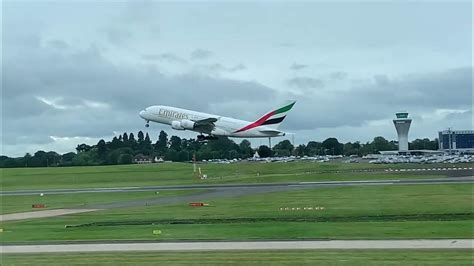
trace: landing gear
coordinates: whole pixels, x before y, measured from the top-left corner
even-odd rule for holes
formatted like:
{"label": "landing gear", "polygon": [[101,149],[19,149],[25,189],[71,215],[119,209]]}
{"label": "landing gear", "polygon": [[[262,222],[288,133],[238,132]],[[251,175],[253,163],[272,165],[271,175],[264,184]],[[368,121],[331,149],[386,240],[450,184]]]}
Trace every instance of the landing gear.
{"label": "landing gear", "polygon": [[149,122],[148,120],[145,126],[147,129],[150,125],[149,124]]}
{"label": "landing gear", "polygon": [[216,140],[219,138],[215,136],[214,136],[211,135],[207,136],[200,134],[202,135],[198,135],[197,138],[198,141],[205,141],[212,140]]}

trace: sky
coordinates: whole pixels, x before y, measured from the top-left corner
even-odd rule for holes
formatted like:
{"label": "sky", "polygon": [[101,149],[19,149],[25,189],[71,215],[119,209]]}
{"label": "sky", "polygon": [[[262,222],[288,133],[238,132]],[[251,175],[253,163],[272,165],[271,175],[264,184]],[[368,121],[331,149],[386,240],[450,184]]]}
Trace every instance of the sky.
{"label": "sky", "polygon": [[[394,141],[397,136],[392,121],[397,111],[408,111],[413,120],[408,139],[437,137],[437,132],[446,129],[473,129],[472,60],[472,2],[439,1],[433,2],[386,1],[284,2],[263,1],[255,2],[217,2],[205,1],[183,2],[129,1],[7,1],[2,1],[2,122],[2,155],[19,156],[41,150],[63,153],[71,151],[80,143],[95,144],[102,138],[107,140],[124,132],[148,132],[152,140],[156,140],[160,130],[185,138],[196,137],[195,133],[172,130],[169,126],[152,124],[148,129],[138,115],[139,111],[150,105],[169,105],[252,121],[288,100],[298,100],[280,129],[293,133],[295,144],[335,137],[342,142],[355,141],[368,142],[378,135]],[[253,145],[268,144],[265,140],[253,140]]]}

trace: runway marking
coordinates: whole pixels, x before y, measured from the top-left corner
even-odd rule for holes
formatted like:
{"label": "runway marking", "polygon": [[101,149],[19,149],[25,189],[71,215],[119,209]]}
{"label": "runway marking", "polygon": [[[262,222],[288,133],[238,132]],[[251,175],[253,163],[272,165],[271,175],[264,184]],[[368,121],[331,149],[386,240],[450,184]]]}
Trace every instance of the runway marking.
{"label": "runway marking", "polygon": [[232,242],[188,242],[154,243],[135,243],[95,244],[76,244],[54,245],[3,245],[0,249],[0,253],[48,253],[71,252],[101,252],[124,251],[193,251],[216,250],[293,250],[316,249],[417,249],[473,249],[474,243],[473,239],[446,239],[442,240],[339,240],[317,241],[254,241]]}
{"label": "runway marking", "polygon": [[87,212],[91,212],[101,210],[99,209],[55,209],[53,210],[48,210],[28,212],[17,213],[0,215],[0,221],[6,221],[21,220],[35,218],[42,218],[59,216],[71,214],[75,214]]}
{"label": "runway marking", "polygon": [[[315,181],[299,182],[298,184],[302,185],[309,184],[338,184],[357,183],[381,183],[383,184],[393,182],[399,182],[402,180],[355,180],[353,181]],[[292,185],[296,185],[294,184],[289,184]]]}
{"label": "runway marking", "polygon": [[[69,189],[55,189],[33,190],[2,191],[0,191],[0,196],[33,195],[44,193],[45,195],[62,194],[96,193],[117,192],[129,192],[134,191],[139,192],[159,190],[178,190],[209,189],[233,189],[251,187],[260,187],[273,186],[277,187],[310,184],[334,184],[338,183],[342,184],[351,183],[366,183],[387,182],[393,180],[374,179],[372,180],[325,181],[313,181],[289,183],[260,183],[238,184],[209,184],[187,185],[154,186],[119,187],[115,188],[91,188]],[[416,179],[394,180],[398,182],[408,183],[416,180],[422,182],[446,181],[451,182],[469,180],[474,181],[473,176],[468,176],[464,177],[450,177],[438,179]]]}

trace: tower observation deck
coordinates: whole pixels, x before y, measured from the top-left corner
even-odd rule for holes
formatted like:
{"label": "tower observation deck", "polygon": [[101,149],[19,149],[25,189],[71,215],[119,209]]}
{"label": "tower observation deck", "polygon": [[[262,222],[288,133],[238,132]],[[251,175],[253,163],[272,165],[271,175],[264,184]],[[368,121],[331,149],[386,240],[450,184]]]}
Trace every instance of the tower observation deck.
{"label": "tower observation deck", "polygon": [[408,118],[408,112],[399,112],[397,113],[396,114],[396,119],[393,120],[394,125],[397,131],[398,137],[398,145],[399,151],[408,151],[408,134],[412,119]]}

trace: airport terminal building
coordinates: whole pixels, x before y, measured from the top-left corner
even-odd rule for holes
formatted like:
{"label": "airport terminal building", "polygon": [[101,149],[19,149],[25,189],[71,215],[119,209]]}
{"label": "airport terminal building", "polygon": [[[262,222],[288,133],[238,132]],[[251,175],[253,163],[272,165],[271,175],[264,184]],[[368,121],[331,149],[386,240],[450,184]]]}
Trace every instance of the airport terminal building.
{"label": "airport terminal building", "polygon": [[439,143],[439,149],[448,152],[474,152],[474,130],[452,130],[448,130],[440,131],[438,139]]}

